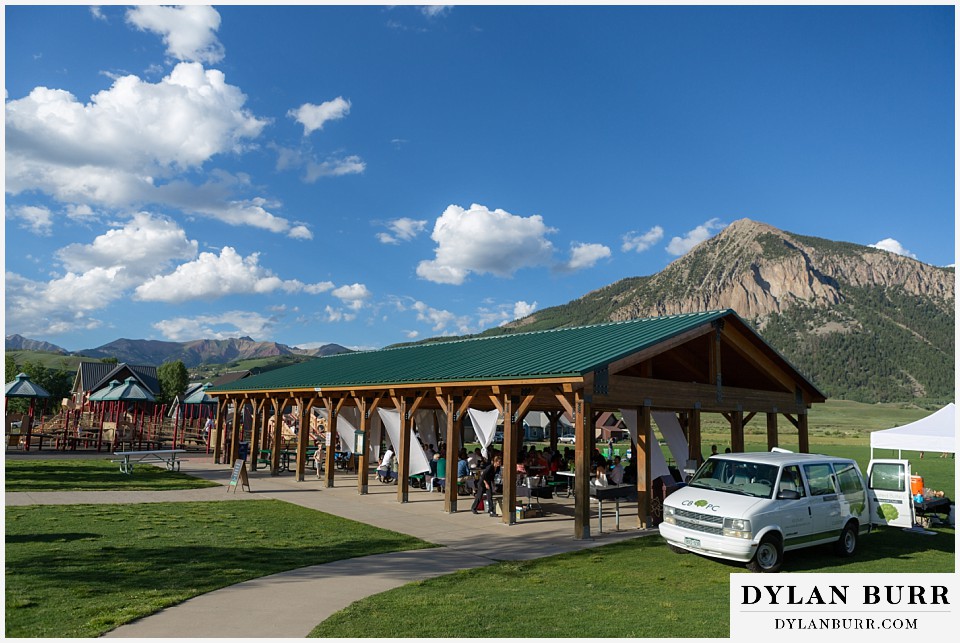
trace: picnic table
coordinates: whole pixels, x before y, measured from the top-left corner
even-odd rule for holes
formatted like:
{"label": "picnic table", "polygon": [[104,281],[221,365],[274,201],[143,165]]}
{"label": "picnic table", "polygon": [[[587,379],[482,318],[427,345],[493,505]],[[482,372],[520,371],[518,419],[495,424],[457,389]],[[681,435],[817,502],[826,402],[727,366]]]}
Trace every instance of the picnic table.
{"label": "picnic table", "polygon": [[119,463],[121,472],[127,474],[132,474],[135,463],[142,462],[156,461],[163,462],[168,470],[174,471],[179,471],[181,462],[176,460],[177,454],[186,453],[186,449],[156,449],[154,450],[143,450],[115,451],[114,455],[119,457],[119,460],[111,460]]}

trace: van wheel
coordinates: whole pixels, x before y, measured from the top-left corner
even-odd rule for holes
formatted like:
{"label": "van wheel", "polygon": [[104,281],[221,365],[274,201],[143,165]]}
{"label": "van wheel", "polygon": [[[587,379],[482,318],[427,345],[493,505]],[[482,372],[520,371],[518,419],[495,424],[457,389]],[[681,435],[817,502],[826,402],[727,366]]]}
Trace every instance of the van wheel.
{"label": "van wheel", "polygon": [[858,534],[855,522],[849,522],[844,528],[839,538],[835,544],[835,550],[837,554],[842,557],[851,557],[855,553],[858,542]]}
{"label": "van wheel", "polygon": [[760,573],[776,573],[780,571],[783,561],[783,551],[781,541],[776,535],[768,534],[761,541],[754,556],[746,566],[751,572]]}
{"label": "van wheel", "polygon": [[680,554],[687,554],[691,553],[690,551],[681,547],[674,545],[670,543],[667,543],[668,547],[673,553]]}

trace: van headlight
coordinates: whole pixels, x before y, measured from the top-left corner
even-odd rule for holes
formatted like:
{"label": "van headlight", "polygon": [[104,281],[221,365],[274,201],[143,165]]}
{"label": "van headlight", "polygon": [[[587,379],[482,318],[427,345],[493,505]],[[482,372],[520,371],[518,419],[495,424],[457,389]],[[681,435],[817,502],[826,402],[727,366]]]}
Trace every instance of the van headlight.
{"label": "van headlight", "polygon": [[663,508],[664,522],[674,525],[676,524],[675,514],[676,512],[675,508],[664,505]]}
{"label": "van headlight", "polygon": [[750,520],[745,519],[725,518],[723,522],[723,536],[737,538],[752,539],[752,532]]}

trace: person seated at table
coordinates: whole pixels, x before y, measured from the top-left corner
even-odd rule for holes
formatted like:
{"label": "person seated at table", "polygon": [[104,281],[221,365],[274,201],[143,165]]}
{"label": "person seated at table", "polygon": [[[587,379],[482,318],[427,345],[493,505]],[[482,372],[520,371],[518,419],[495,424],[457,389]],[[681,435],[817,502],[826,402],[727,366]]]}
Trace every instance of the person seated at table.
{"label": "person seated at table", "polygon": [[461,487],[468,492],[472,491],[474,487],[474,480],[469,467],[466,449],[461,448],[458,455],[457,478],[458,487]]}
{"label": "person seated at table", "polygon": [[482,461],[482,457],[480,448],[478,446],[467,458],[468,467],[472,471],[480,468],[480,465]]}
{"label": "person seated at table", "polygon": [[607,469],[606,464],[598,464],[596,471],[596,477],[592,480],[590,484],[595,487],[607,487],[610,483],[607,474]]}
{"label": "person seated at table", "polygon": [[559,452],[554,452],[550,460],[549,469],[551,475],[555,477],[555,474],[561,470],[562,458]]}
{"label": "person seated at table", "polygon": [[613,459],[613,465],[607,473],[607,477],[610,483],[616,485],[623,484],[624,476],[624,469],[621,463],[621,457],[617,454]]}
{"label": "person seated at table", "polygon": [[394,453],[392,447],[388,447],[381,460],[377,470],[377,478],[379,482],[389,483],[394,481],[392,474],[392,466],[394,457]]}

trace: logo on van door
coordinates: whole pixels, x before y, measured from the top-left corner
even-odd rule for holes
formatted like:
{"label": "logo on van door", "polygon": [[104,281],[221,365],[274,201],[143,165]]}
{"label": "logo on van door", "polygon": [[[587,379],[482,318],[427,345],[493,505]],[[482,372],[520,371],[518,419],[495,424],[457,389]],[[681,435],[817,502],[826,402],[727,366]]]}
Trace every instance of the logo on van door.
{"label": "logo on van door", "polygon": [[700,499],[695,501],[691,500],[686,500],[681,502],[681,505],[686,506],[695,506],[699,508],[714,512],[719,510],[719,505],[714,505],[705,500]]}

